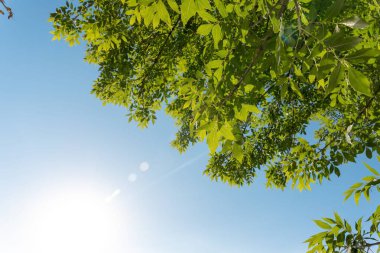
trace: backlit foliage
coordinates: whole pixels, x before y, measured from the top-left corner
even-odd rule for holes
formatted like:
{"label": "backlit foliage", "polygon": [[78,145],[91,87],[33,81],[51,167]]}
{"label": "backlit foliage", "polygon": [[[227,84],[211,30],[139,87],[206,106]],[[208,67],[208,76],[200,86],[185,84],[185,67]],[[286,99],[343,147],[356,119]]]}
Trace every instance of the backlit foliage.
{"label": "backlit foliage", "polygon": [[310,189],[311,183],[320,182],[334,175],[340,176],[340,165],[355,161],[358,155],[365,153],[368,158],[380,150],[379,109],[380,5],[378,0],[96,0],[80,0],[68,3],[51,14],[54,39],[64,39],[71,45],[82,42],[87,44],[86,61],[99,65],[100,74],[93,86],[93,93],[104,102],[123,106],[128,110],[130,119],[145,127],[156,120],[156,111],[163,109],[176,120],[178,128],[177,136],[172,145],[182,152],[194,143],[206,141],[210,151],[210,159],[205,173],[213,179],[236,185],[250,184],[259,168],[266,170],[267,186],[281,188],[291,185],[300,189]]}

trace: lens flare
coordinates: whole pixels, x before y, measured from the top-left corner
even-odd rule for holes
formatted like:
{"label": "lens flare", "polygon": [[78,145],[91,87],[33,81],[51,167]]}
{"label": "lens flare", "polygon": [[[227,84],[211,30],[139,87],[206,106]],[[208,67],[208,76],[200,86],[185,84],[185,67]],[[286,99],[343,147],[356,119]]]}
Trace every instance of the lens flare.
{"label": "lens flare", "polygon": [[92,193],[84,192],[79,193],[75,192],[69,193],[65,192],[60,194],[53,195],[50,199],[46,200],[38,209],[34,218],[33,227],[33,252],[46,253],[68,253],[81,253],[86,252],[97,253],[112,252],[118,236],[118,216],[116,211],[107,202],[104,198]]}

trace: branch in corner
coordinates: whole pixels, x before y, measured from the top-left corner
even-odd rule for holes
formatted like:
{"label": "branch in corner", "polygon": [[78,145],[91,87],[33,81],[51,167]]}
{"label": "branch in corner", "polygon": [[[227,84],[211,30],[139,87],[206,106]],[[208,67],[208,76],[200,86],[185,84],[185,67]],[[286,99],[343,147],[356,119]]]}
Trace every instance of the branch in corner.
{"label": "branch in corner", "polygon": [[[13,14],[12,9],[5,4],[4,0],[0,0],[0,2],[4,7],[8,13],[8,19],[12,18],[13,16]],[[4,15],[5,14],[4,11],[0,10],[0,14]]]}

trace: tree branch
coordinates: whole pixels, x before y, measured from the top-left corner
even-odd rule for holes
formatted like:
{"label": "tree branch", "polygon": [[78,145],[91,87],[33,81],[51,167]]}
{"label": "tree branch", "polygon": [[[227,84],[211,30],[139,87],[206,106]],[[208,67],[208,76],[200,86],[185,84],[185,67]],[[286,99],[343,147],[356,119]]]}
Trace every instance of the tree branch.
{"label": "tree branch", "polygon": [[298,0],[294,0],[295,4],[296,11],[297,17],[297,24],[299,33],[301,36],[302,24],[301,19],[301,15],[300,6]]}
{"label": "tree branch", "polygon": [[163,52],[165,47],[167,46],[166,44],[169,39],[177,26],[179,24],[180,18],[181,17],[179,17],[176,22],[173,26],[171,30],[165,39],[163,43],[159,49],[159,51],[155,58],[154,59],[152,64],[148,67],[142,80],[140,83],[142,86],[141,92],[143,93],[145,88],[145,83],[147,76],[146,72],[147,73],[149,73],[154,66],[155,65],[156,65]]}
{"label": "tree branch", "polygon": [[279,11],[276,16],[278,17],[276,18],[282,18],[283,15],[289,2],[289,0],[281,0],[279,2],[281,1],[281,7]]}
{"label": "tree branch", "polygon": [[[5,4],[4,0],[0,0],[0,2],[4,7],[8,13],[8,19],[12,18],[13,16],[13,14],[12,9]],[[0,13],[3,14],[4,14],[4,12],[0,10]]]}
{"label": "tree branch", "polygon": [[370,247],[380,245],[380,242],[376,242],[374,243],[367,243],[366,242],[365,247]]}
{"label": "tree branch", "polygon": [[243,74],[241,76],[238,82],[223,101],[224,102],[231,98],[233,95],[239,88],[243,82],[246,77],[252,69],[253,65],[255,65],[260,57],[261,57],[264,50],[261,44],[256,50],[253,56],[252,60],[245,70]]}
{"label": "tree branch", "polygon": [[[264,37],[261,44],[258,46],[253,56],[252,60],[243,73],[240,78],[238,82],[228,95],[223,99],[223,103],[224,103],[233,96],[233,95],[239,88],[243,82],[246,77],[252,69],[252,68],[262,56],[264,51],[264,46],[272,34],[271,30],[267,32],[267,33]],[[279,0],[276,5],[274,5],[272,9],[273,9],[279,4],[281,4],[280,10],[276,13],[277,18],[282,18],[283,15],[289,2],[289,0]],[[261,21],[264,20],[263,18]]]}

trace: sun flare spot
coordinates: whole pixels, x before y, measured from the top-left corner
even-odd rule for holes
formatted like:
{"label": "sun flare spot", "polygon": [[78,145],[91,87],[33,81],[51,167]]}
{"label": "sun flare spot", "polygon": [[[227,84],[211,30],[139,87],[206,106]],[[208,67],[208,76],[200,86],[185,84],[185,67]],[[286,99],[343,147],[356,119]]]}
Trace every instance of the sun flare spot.
{"label": "sun flare spot", "polygon": [[34,219],[33,232],[34,249],[40,253],[81,253],[85,252],[98,253],[111,252],[118,234],[118,223],[117,214],[111,205],[107,204],[104,197],[97,196],[96,194],[85,192],[76,192],[66,193],[56,194],[47,200],[43,202],[43,204],[37,211]]}

